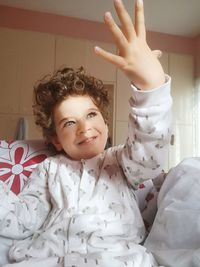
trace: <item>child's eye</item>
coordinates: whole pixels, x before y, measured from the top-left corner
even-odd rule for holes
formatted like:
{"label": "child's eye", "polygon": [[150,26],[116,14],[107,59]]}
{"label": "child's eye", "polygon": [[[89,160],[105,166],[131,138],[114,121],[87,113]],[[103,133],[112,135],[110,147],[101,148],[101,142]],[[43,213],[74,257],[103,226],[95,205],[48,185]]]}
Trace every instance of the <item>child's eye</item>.
{"label": "child's eye", "polygon": [[87,118],[91,118],[97,116],[97,112],[90,112],[87,116]]}
{"label": "child's eye", "polygon": [[65,122],[63,126],[66,127],[67,127],[71,126],[75,124],[75,121],[69,121]]}

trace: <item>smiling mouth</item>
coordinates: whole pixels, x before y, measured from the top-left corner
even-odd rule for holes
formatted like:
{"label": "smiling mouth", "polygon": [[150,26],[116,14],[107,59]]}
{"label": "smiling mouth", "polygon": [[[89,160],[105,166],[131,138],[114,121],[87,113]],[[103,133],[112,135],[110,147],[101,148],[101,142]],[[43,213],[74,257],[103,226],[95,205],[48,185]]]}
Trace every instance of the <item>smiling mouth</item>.
{"label": "smiling mouth", "polygon": [[79,145],[88,144],[92,143],[97,137],[95,136],[93,137],[87,138],[80,142]]}

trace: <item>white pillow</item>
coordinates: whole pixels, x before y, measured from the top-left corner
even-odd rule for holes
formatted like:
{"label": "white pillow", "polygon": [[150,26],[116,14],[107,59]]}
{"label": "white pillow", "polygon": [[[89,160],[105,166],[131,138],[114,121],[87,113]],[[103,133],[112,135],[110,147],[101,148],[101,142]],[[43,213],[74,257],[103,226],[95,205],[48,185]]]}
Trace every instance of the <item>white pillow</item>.
{"label": "white pillow", "polygon": [[158,196],[158,211],[156,217],[149,235],[144,245],[153,253],[159,264],[166,265],[172,267],[185,267],[200,266],[200,158],[191,158],[183,161],[176,167],[171,170],[166,177],[166,178]]}

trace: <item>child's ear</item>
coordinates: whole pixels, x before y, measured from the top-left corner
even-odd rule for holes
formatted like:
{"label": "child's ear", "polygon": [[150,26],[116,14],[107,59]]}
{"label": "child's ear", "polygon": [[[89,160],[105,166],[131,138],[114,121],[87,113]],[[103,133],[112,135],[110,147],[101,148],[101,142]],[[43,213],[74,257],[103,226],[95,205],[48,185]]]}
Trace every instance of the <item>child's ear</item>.
{"label": "child's ear", "polygon": [[54,136],[51,140],[52,145],[53,144],[57,151],[59,151],[59,152],[63,149],[62,146],[59,141],[56,135],[55,138]]}

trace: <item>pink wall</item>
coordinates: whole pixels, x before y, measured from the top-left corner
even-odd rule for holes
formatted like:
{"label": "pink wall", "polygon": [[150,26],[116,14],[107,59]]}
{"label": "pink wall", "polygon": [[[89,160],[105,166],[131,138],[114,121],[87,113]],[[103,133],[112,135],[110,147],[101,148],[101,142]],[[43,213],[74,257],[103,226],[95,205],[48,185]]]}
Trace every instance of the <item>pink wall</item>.
{"label": "pink wall", "polygon": [[[88,39],[109,42],[113,42],[104,24],[103,23],[95,22],[67,17],[56,15],[40,12],[31,11],[15,8],[6,7],[0,5],[0,27],[6,27],[15,29],[19,29],[43,32],[59,35],[69,36],[70,37]],[[152,49],[160,49],[163,51],[187,54],[193,55],[195,58],[195,62],[196,68],[195,75],[200,77],[200,36],[196,38],[189,38],[166,34],[153,32],[147,32],[147,39],[149,44]]]}
{"label": "pink wall", "polygon": [[48,13],[38,12],[2,6],[0,4],[0,27],[7,27],[15,29],[31,30],[34,31],[43,32],[61,35],[80,38],[97,40],[101,41],[101,40],[110,42],[112,41],[109,34],[102,23],[95,22],[68,17],[50,14]]}

